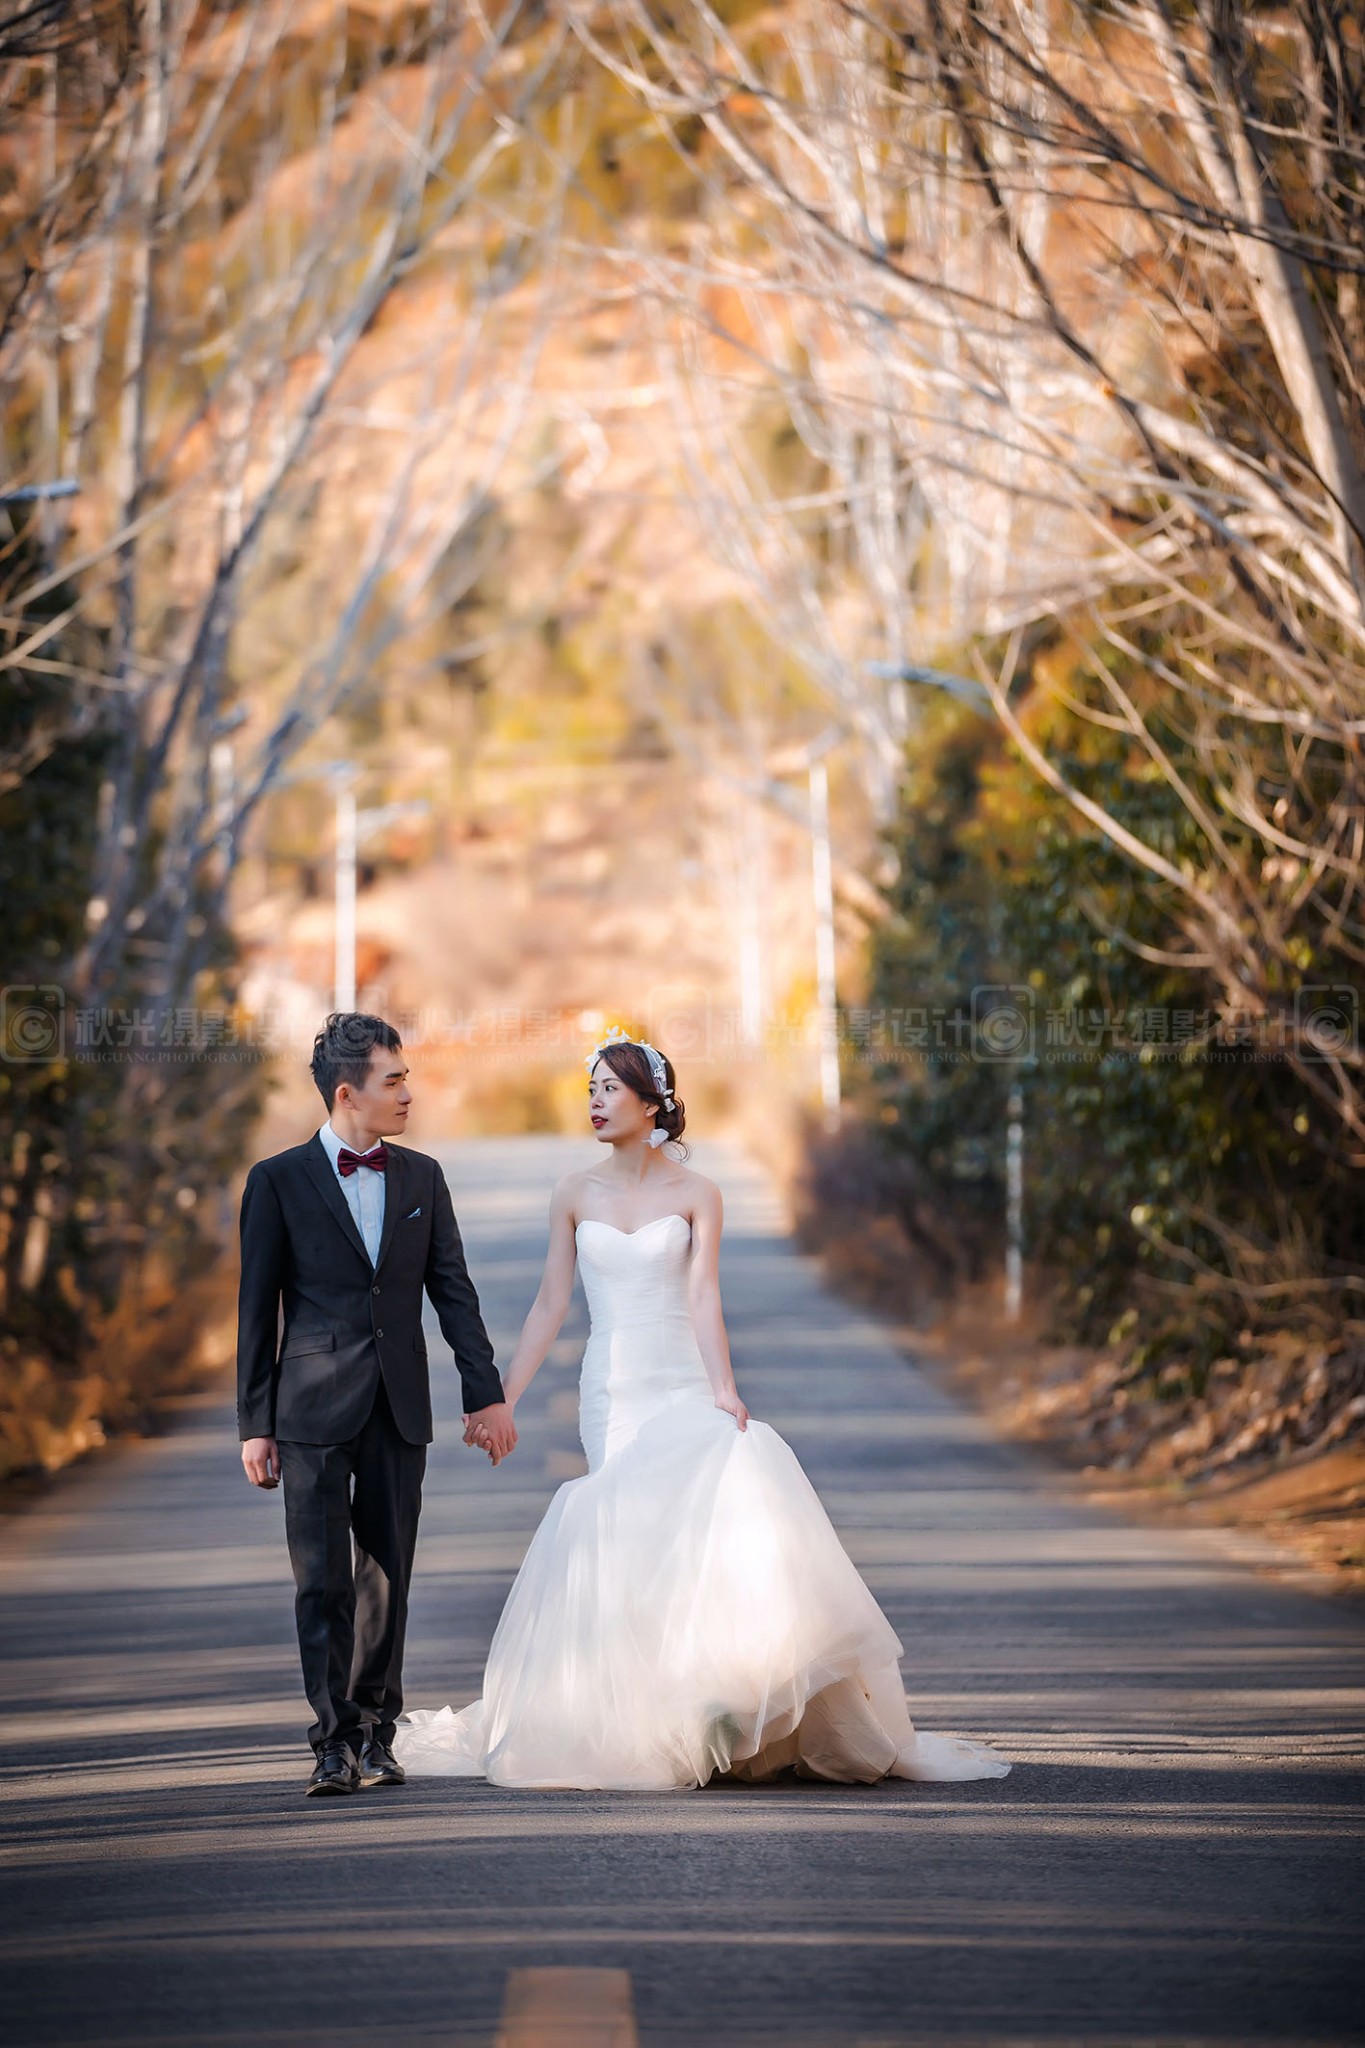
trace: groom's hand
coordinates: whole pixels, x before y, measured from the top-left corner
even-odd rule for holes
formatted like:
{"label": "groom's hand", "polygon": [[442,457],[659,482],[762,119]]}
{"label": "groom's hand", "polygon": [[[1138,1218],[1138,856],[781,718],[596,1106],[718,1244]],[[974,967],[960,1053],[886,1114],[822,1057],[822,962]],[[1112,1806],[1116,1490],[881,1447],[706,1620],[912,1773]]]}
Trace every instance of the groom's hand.
{"label": "groom's hand", "polygon": [[280,1479],[280,1461],[277,1441],[270,1437],[256,1437],[244,1441],[242,1445],[242,1462],[250,1482],[259,1488],[270,1489],[277,1487]]}
{"label": "groom's hand", "polygon": [[516,1447],[517,1435],[510,1406],[504,1402],[471,1412],[466,1418],[465,1443],[486,1450],[492,1462],[495,1466]]}

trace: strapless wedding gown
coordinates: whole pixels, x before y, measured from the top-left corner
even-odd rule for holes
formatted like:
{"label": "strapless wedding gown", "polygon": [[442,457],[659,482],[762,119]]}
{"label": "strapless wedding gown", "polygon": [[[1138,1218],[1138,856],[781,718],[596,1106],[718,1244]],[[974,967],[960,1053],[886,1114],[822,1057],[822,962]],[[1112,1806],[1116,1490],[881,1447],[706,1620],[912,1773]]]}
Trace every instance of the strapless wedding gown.
{"label": "strapless wedding gown", "polygon": [[901,1644],[846,1553],[790,1447],[767,1425],[751,1419],[745,1432],[715,1404],[686,1304],[691,1225],[675,1213],[627,1234],[593,1219],[579,1223],[576,1242],[592,1322],[580,1379],[580,1434],[590,1470],[559,1488],[527,1551],[490,1645],[482,1697],[462,1710],[416,1711],[399,1721],[394,1750],[410,1776],[481,1776],[503,1786],[654,1790],[699,1786],[718,1773],[756,1781],[787,1768],[825,1780],[869,1782],[889,1775],[937,1782],[1003,1776],[1011,1766],[996,1750],[965,1739],[916,1731],[909,1717],[898,1668]]}

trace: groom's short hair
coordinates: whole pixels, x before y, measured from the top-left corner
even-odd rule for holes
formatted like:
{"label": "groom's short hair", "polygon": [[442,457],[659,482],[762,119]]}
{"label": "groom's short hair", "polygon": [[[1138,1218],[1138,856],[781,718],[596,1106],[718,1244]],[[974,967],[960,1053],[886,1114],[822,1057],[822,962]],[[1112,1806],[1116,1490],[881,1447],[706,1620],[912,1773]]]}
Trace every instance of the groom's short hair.
{"label": "groom's short hair", "polygon": [[401,1051],[402,1042],[397,1030],[381,1018],[364,1012],[330,1013],[322,1029],[316,1034],[310,1066],[313,1077],[330,1113],[338,1086],[344,1081],[356,1088],[363,1088],[367,1079],[371,1054],[377,1045],[394,1052]]}

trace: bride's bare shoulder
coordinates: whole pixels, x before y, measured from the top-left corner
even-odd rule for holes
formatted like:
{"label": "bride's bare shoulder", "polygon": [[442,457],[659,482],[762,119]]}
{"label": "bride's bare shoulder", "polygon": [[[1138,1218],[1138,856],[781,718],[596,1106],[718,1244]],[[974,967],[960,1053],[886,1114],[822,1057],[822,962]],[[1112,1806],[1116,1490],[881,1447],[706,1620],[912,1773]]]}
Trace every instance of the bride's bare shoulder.
{"label": "bride's bare shoulder", "polygon": [[577,1216],[589,1175],[588,1170],[578,1169],[563,1176],[555,1183],[551,1197],[551,1214],[567,1214],[572,1218]]}
{"label": "bride's bare shoulder", "polygon": [[680,1192],[684,1193],[695,1209],[719,1214],[722,1206],[721,1191],[715,1182],[695,1169],[679,1166]]}

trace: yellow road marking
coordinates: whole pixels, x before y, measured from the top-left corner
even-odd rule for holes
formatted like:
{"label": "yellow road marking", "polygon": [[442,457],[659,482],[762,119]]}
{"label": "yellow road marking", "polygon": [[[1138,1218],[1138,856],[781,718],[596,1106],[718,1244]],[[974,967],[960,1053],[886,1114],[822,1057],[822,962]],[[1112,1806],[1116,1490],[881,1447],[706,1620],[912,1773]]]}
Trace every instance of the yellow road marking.
{"label": "yellow road marking", "polygon": [[625,1969],[601,1968],[547,1967],[509,1971],[495,2048],[638,2048],[630,1974]]}

